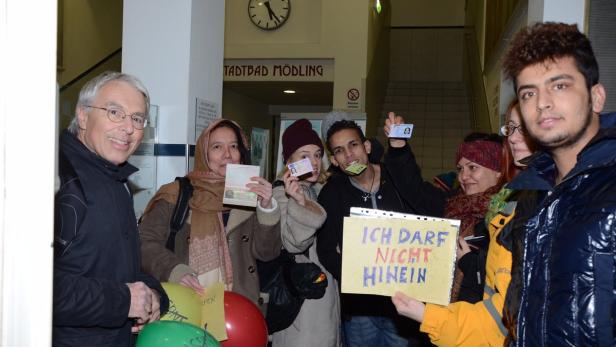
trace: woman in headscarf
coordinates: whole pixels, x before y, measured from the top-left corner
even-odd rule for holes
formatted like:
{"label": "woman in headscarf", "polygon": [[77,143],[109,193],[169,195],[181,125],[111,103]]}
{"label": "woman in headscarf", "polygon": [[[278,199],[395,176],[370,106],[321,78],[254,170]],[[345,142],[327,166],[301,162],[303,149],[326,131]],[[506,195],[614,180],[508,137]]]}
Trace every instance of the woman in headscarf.
{"label": "woman in headscarf", "polygon": [[[420,330],[428,334],[433,344],[440,346],[503,346],[508,333],[500,313],[511,293],[507,290],[511,279],[512,259],[510,234],[521,229],[528,215],[533,209],[533,192],[516,192],[504,186],[499,193],[494,195],[491,199],[485,221],[488,227],[490,239],[485,267],[485,290],[482,301],[473,303],[461,301],[445,306],[422,303],[398,291],[392,299],[399,313],[421,323]],[[531,155],[532,150],[524,136],[520,119],[519,110],[516,99],[509,106],[506,113],[505,124],[501,129],[501,134],[506,137],[504,158],[501,171],[507,181],[511,181],[517,173],[524,169],[523,159]]]}
{"label": "woman in headscarf", "polygon": [[[499,191],[503,184],[501,168],[503,150],[501,138],[495,134],[472,133],[465,138],[458,148],[456,155],[456,166],[461,190],[455,195],[446,201],[444,218],[458,219],[461,221],[459,235],[459,246],[457,250],[457,266],[454,273],[454,280],[451,295],[451,302],[460,301],[465,301],[473,303],[481,300],[483,292],[484,269],[489,237],[484,221],[491,197]],[[470,247],[464,239],[468,237],[484,238],[479,242]]]}
{"label": "woman in headscarf", "polygon": [[187,175],[194,190],[189,202],[189,215],[186,222],[176,235],[174,251],[166,248],[170,230],[170,223],[179,194],[179,183],[175,182],[162,186],[146,208],[140,227],[142,262],[143,269],[161,281],[180,283],[199,292],[217,282],[223,282],[225,289],[244,295],[264,310],[263,300],[259,296],[259,284],[256,260],[270,261],[279,254],[281,248],[280,227],[280,212],[276,202],[272,197],[272,185],[262,177],[252,177],[252,183],[247,184],[247,188],[258,196],[257,209],[222,205],[227,164],[249,164],[249,153],[246,139],[239,125],[230,120],[220,119],[209,125],[199,137],[196,145],[194,170]]}
{"label": "woman in headscarf", "polygon": [[[460,189],[451,192],[433,191],[429,194],[422,193],[422,187],[431,183],[424,182],[414,156],[405,139],[389,138],[390,147],[386,157],[385,165],[392,174],[392,180],[401,196],[409,205],[418,208],[429,206],[433,216],[461,220],[459,235],[458,259],[451,294],[451,301],[463,300],[475,302],[480,300],[483,287],[482,283],[478,283],[475,269],[481,269],[479,253],[487,248],[487,242],[471,249],[463,238],[471,236],[486,236],[483,226],[483,220],[487,211],[491,195],[498,192],[503,183],[501,169],[503,151],[502,140],[497,134],[472,133],[465,138],[458,148],[455,161]],[[384,131],[387,136],[393,124],[404,124],[404,119],[390,111],[384,127]],[[469,273],[467,280],[463,283],[464,273]]]}

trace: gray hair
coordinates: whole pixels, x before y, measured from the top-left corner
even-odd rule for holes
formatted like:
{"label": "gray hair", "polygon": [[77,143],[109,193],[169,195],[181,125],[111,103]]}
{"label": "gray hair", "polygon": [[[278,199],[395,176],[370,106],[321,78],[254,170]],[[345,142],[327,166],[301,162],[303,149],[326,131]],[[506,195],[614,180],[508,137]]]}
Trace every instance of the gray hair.
{"label": "gray hair", "polygon": [[323,141],[326,142],[327,140],[327,133],[330,127],[335,123],[342,120],[351,120],[353,119],[350,113],[343,111],[336,110],[329,112],[323,120],[321,124],[321,133]]}
{"label": "gray hair", "polygon": [[107,71],[87,82],[82,88],[79,94],[74,117],[67,128],[69,132],[77,136],[79,132],[79,126],[77,112],[78,109],[91,105],[99,92],[108,82],[119,81],[127,83],[140,92],[144,96],[146,117],[149,115],[150,101],[149,93],[141,81],[135,76],[128,74],[111,71]]}

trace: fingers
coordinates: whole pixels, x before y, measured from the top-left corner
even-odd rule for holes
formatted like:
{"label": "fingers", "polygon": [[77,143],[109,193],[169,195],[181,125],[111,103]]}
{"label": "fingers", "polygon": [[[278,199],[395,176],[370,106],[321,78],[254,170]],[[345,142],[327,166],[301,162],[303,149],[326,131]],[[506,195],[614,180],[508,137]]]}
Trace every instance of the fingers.
{"label": "fingers", "polygon": [[201,285],[198,280],[195,276],[191,274],[186,274],[188,275],[183,276],[180,281],[180,284],[185,286],[194,290],[199,294],[203,293],[204,289]]}
{"label": "fingers", "polygon": [[464,238],[463,237],[459,237],[459,244],[461,248],[465,253],[470,251],[470,248],[468,244]]}
{"label": "fingers", "polygon": [[408,302],[411,298],[405,294],[399,291],[398,290],[392,298],[392,301],[397,302],[401,304],[404,304]]}
{"label": "fingers", "polygon": [[425,310],[425,306],[423,303],[416,300],[400,292],[396,292],[392,298],[392,302],[396,308],[396,309],[399,314],[422,323]]}
{"label": "fingers", "polygon": [[291,184],[294,182],[295,182],[299,181],[298,177],[290,175],[290,171],[286,171],[282,178],[286,188]]}
{"label": "fingers", "polygon": [[152,292],[150,288],[146,286],[143,282],[136,282],[127,284],[130,292],[131,298],[129,313],[128,318],[137,318],[137,323],[142,323],[147,322],[152,312]]}
{"label": "fingers", "polygon": [[393,112],[389,112],[388,115],[387,119],[385,120],[384,131],[385,135],[388,137],[392,126],[395,119],[395,113]]}
{"label": "fingers", "polygon": [[261,206],[267,208],[271,205],[272,191],[272,186],[268,181],[261,177],[251,177],[251,180],[258,183],[249,183],[245,186],[251,191],[257,194],[260,199],[263,203]]}
{"label": "fingers", "polygon": [[[391,129],[394,124],[404,124],[404,118],[398,116],[393,112],[389,112],[387,115],[387,119],[385,119],[385,124],[383,127],[383,133],[384,131],[386,137],[389,137],[389,133],[391,132]],[[402,140],[390,139],[390,145],[394,145],[394,147],[400,147],[404,145],[405,141]]]}
{"label": "fingers", "polygon": [[145,324],[136,324],[131,327],[131,332],[134,334],[138,333],[143,329],[144,325]]}
{"label": "fingers", "polygon": [[149,322],[151,322],[159,319],[160,317],[160,296],[158,292],[154,290],[152,290],[152,312],[149,318]]}
{"label": "fingers", "polygon": [[459,237],[458,240],[457,257],[458,261],[460,259],[466,254],[470,252],[470,249],[467,243],[464,239],[463,237]]}
{"label": "fingers", "polygon": [[270,183],[265,179],[261,177],[257,176],[252,176],[254,177],[249,178],[253,181],[257,182],[259,184],[265,185],[270,187],[271,189],[271,183]]}

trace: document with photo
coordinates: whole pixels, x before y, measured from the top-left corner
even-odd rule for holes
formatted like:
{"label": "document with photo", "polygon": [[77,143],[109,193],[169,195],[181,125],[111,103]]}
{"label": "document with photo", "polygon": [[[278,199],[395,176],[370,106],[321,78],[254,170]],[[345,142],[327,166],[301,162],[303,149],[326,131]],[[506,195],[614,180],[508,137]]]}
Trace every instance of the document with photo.
{"label": "document with photo", "polygon": [[223,204],[256,207],[257,201],[257,195],[249,190],[245,185],[249,183],[255,183],[249,178],[259,176],[260,170],[260,166],[233,164],[227,164],[226,169],[226,173],[225,186],[223,198]]}
{"label": "document with photo", "polygon": [[289,171],[290,171],[292,176],[298,177],[302,176],[306,174],[312,173],[313,169],[309,158],[304,158],[304,159],[288,164]]}

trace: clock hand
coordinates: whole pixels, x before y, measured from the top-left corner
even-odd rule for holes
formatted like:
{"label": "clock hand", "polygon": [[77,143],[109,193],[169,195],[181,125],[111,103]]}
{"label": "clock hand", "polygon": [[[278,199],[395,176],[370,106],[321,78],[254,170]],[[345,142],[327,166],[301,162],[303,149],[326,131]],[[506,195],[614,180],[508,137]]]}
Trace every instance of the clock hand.
{"label": "clock hand", "polygon": [[271,8],[269,1],[265,1],[267,2],[264,2],[265,6],[267,7],[269,18],[275,20],[276,22],[280,22],[280,21],[274,12]]}

